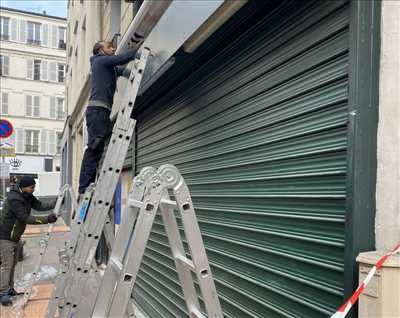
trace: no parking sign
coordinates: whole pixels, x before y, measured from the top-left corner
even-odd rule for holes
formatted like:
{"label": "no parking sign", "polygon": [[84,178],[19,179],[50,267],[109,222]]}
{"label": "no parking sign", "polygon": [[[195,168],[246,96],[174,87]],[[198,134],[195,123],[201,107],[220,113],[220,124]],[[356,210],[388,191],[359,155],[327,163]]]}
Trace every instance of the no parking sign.
{"label": "no parking sign", "polygon": [[0,155],[4,157],[14,157],[15,155],[15,136],[13,126],[8,120],[2,119],[0,121]]}

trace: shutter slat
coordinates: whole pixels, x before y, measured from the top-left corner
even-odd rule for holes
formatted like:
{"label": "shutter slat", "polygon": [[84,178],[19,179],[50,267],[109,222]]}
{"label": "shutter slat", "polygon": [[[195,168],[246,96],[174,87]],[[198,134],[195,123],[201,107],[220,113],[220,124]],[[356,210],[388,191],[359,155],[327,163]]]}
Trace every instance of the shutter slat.
{"label": "shutter slat", "polygon": [[8,93],[2,93],[0,97],[1,99],[1,109],[0,113],[1,115],[5,115],[8,114]]}
{"label": "shutter slat", "polygon": [[10,60],[9,56],[3,56],[3,75],[7,75],[7,76],[9,75],[10,67]]}
{"label": "shutter slat", "polygon": [[57,26],[55,26],[53,25],[51,29],[52,30],[51,35],[51,41],[52,39],[51,45],[53,48],[57,48],[58,46],[58,41],[57,43],[58,35],[58,30]]}
{"label": "shutter slat", "polygon": [[48,62],[44,60],[42,60],[41,63],[41,78],[43,81],[47,81],[48,79]]}
{"label": "shutter slat", "polygon": [[34,117],[40,117],[40,97],[38,96],[34,96],[34,102],[33,107]]}
{"label": "shutter slat", "polygon": [[50,96],[50,110],[49,117],[52,119],[56,119],[56,100],[54,96]]}
{"label": "shutter slat", "polygon": [[50,62],[49,65],[49,80],[53,82],[56,82],[57,80],[57,63],[53,62]]}
{"label": "shutter slat", "polygon": [[46,129],[42,129],[40,133],[40,153],[43,154],[47,154],[48,150],[47,149],[47,139],[48,131]]}
{"label": "shutter slat", "polygon": [[46,24],[42,24],[42,45],[47,47],[49,43],[49,25],[45,23]]}
{"label": "shutter slat", "polygon": [[21,19],[19,25],[20,23],[19,32],[19,41],[25,43],[26,41],[26,21]]}
{"label": "shutter slat", "polygon": [[28,59],[27,62],[27,78],[33,80],[33,60]]}
{"label": "shutter slat", "polygon": [[56,153],[56,134],[54,130],[49,130],[49,146],[48,153],[51,155],[55,155]]}
{"label": "shutter slat", "polygon": [[11,19],[10,27],[11,27],[10,37],[11,41],[17,41],[17,28],[18,22],[17,24],[17,19],[13,19],[15,18]]}
{"label": "shutter slat", "polygon": [[33,109],[32,101],[32,97],[31,95],[27,95],[26,98],[26,116],[33,116],[32,107]]}
{"label": "shutter slat", "polygon": [[24,130],[21,128],[17,128],[15,129],[16,137],[16,152],[19,153],[24,153]]}

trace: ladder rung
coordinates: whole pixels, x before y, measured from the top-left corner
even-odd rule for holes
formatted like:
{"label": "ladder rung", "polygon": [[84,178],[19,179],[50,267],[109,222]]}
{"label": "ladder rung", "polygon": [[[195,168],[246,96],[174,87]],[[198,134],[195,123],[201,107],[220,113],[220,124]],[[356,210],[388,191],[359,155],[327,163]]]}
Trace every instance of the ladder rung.
{"label": "ladder rung", "polygon": [[191,316],[189,317],[194,318],[205,318],[207,317],[203,315],[199,310],[195,309],[191,311]]}
{"label": "ladder rung", "polygon": [[129,205],[135,207],[140,208],[138,209],[142,208],[143,204],[143,202],[141,201],[136,200],[132,199],[129,199],[128,202]]}
{"label": "ladder rung", "polygon": [[118,273],[122,271],[123,267],[122,263],[114,258],[115,257],[110,257],[109,262],[110,266],[117,272],[118,272]]}
{"label": "ladder rung", "polygon": [[190,260],[184,256],[180,255],[175,258],[178,260],[188,268],[194,272],[195,272],[195,270],[194,263]]}
{"label": "ladder rung", "polygon": [[176,209],[177,207],[177,205],[175,201],[166,199],[162,199],[160,203],[167,207]]}

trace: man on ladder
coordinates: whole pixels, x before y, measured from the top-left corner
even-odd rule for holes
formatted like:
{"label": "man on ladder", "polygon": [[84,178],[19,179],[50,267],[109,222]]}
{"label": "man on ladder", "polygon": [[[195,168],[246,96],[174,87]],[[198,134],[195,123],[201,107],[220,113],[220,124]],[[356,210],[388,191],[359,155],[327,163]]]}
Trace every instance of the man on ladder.
{"label": "man on ladder", "polygon": [[45,204],[40,202],[33,194],[35,187],[35,179],[26,176],[21,178],[17,186],[12,187],[7,196],[3,210],[0,211],[0,298],[1,304],[7,306],[12,304],[11,297],[20,294],[15,291],[13,287],[13,280],[16,261],[16,247],[25,229],[27,224],[45,224],[57,222],[57,216],[52,213],[46,216],[31,216],[31,208],[40,211],[46,211],[55,208],[55,202]]}
{"label": "man on ladder", "polygon": [[79,194],[82,195],[88,186],[95,181],[97,166],[101,158],[105,145],[105,141],[111,130],[110,114],[113,103],[113,99],[116,88],[117,76],[123,76],[129,78],[130,70],[120,67],[135,59],[136,50],[129,50],[123,54],[115,55],[115,49],[110,41],[98,41],[93,48],[93,55],[90,60],[91,66],[91,91],[87,109],[85,114],[88,134],[88,139],[87,148],[85,151],[81,167],[79,186]]}

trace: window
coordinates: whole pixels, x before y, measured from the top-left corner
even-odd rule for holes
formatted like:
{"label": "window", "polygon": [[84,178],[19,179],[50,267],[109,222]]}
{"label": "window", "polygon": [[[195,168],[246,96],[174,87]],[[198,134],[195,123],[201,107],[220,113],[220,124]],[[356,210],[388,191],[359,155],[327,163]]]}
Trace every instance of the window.
{"label": "window", "polygon": [[8,93],[3,93],[1,94],[0,95],[0,107],[1,105],[0,111],[0,115],[7,115],[8,113]]}
{"label": "window", "polygon": [[60,120],[64,120],[65,116],[64,109],[64,98],[57,97],[57,119]]}
{"label": "window", "polygon": [[41,61],[39,60],[34,60],[34,78],[32,79],[36,80],[40,80],[41,79],[40,74],[41,76]]}
{"label": "window", "polygon": [[61,143],[62,139],[62,132],[56,132],[57,141],[57,145],[56,152],[57,154],[61,154],[62,147]]}
{"label": "window", "polygon": [[57,82],[57,63],[55,62],[50,62],[49,65],[49,80],[52,82]]}
{"label": "window", "polygon": [[39,131],[37,130],[25,130],[25,152],[34,153],[38,153],[39,151]]}
{"label": "window", "polygon": [[58,30],[58,48],[65,50],[66,50],[66,28],[64,27],[59,27]]}
{"label": "window", "polygon": [[0,39],[3,40],[9,40],[10,34],[10,19],[5,17],[0,17]]}
{"label": "window", "polygon": [[44,161],[44,171],[47,172],[52,172],[53,170],[53,159],[49,158],[45,158]]}
{"label": "window", "polygon": [[35,96],[27,95],[26,98],[26,116],[31,117],[40,117],[40,100],[39,96]]}
{"label": "window", "polygon": [[9,74],[9,57],[7,56],[0,55],[0,76],[8,76]]}
{"label": "window", "polygon": [[27,42],[31,44],[41,45],[40,44],[40,29],[41,25],[40,23],[28,22],[28,35]]}
{"label": "window", "polygon": [[65,77],[65,65],[63,64],[58,64],[58,82],[63,83],[64,83]]}

